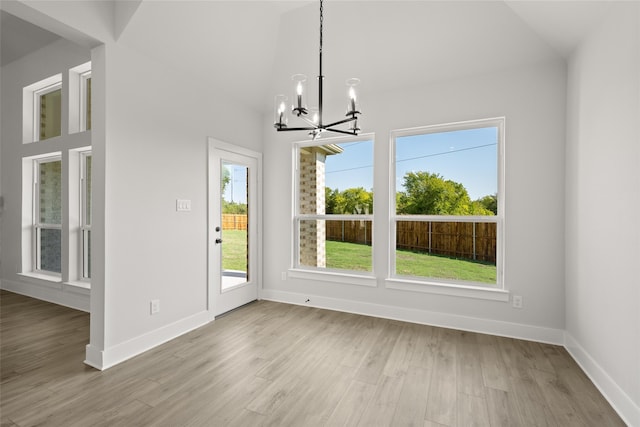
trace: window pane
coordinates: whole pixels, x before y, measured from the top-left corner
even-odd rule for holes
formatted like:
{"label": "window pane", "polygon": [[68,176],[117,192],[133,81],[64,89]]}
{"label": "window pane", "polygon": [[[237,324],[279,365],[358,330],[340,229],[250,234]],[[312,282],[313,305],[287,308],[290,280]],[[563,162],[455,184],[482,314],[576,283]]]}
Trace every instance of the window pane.
{"label": "window pane", "polygon": [[222,290],[250,281],[249,263],[248,230],[249,170],[248,166],[222,161],[221,194],[222,218],[222,238],[224,243],[222,247]]}
{"label": "window pane", "polygon": [[447,222],[425,221],[396,221],[396,275],[459,280],[492,284],[496,284],[496,240],[497,224],[489,222]]}
{"label": "window pane", "polygon": [[62,135],[61,134],[61,89],[57,89],[40,96],[39,114],[40,120],[39,139],[41,140]]}
{"label": "window pane", "polygon": [[83,232],[83,249],[82,247],[83,255],[83,278],[90,279],[91,277],[91,230],[85,229]]}
{"label": "window pane", "polygon": [[498,174],[498,127],[488,127],[406,136],[396,138],[396,214],[441,215],[497,215]]}
{"label": "window pane", "polygon": [[85,177],[86,193],[84,198],[85,208],[85,221],[86,225],[91,225],[91,199],[92,193],[91,188],[92,180],[91,182],[92,160],[92,156],[88,155],[85,158]]}
{"label": "window pane", "polygon": [[339,144],[330,144],[307,147],[301,147],[299,151],[299,214],[373,214],[373,141],[359,141]]}
{"label": "window pane", "polygon": [[301,220],[299,226],[300,245],[299,260],[299,266],[335,269],[340,269],[362,271],[372,271],[372,250],[371,246],[372,220]]}
{"label": "window pane", "polygon": [[91,79],[90,77],[86,79],[86,104],[85,102],[86,108],[86,130],[90,130],[91,128]]}
{"label": "window pane", "polygon": [[61,224],[62,208],[61,196],[62,194],[62,178],[61,167],[62,163],[59,161],[43,162],[39,164],[39,224]]}
{"label": "window pane", "polygon": [[61,229],[39,229],[39,260],[40,270],[61,273]]}

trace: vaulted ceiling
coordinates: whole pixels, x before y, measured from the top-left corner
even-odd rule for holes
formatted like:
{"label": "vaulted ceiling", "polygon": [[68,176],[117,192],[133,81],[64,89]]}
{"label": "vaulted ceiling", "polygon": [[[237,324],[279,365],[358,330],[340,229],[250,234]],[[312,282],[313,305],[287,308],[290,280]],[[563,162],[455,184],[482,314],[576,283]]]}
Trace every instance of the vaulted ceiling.
{"label": "vaulted ceiling", "polygon": [[[580,40],[602,19],[611,1],[356,1],[326,0],[324,10],[324,73],[328,93],[343,92],[345,79],[356,76],[362,80],[362,94],[369,94],[538,62],[566,57]],[[164,1],[144,0],[128,6],[126,23],[118,28],[119,2],[113,2],[113,29],[119,43],[180,71],[188,78],[213,91],[231,96],[256,109],[265,111],[271,108],[273,94],[291,91],[290,75],[303,72],[313,80],[318,72],[319,9],[317,1]],[[26,45],[26,37],[8,33],[2,25],[2,50],[16,50],[15,45]]]}

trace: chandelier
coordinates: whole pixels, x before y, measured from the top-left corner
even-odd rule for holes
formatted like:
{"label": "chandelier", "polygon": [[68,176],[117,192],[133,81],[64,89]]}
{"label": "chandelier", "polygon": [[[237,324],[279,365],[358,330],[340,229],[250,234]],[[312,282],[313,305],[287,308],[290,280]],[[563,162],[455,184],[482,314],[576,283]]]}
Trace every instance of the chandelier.
{"label": "chandelier", "polygon": [[[277,95],[275,99],[275,113],[274,126],[277,131],[308,131],[310,136],[314,139],[320,136],[322,132],[327,131],[350,135],[358,135],[360,130],[358,126],[359,106],[356,96],[355,88],[359,83],[359,79],[353,78],[347,80],[348,94],[348,102],[345,118],[326,124],[323,120],[323,81],[324,77],[322,73],[323,45],[323,0],[320,0],[320,28],[319,51],[318,98],[318,111],[313,111],[307,108],[306,101],[306,76],[302,74],[297,74],[292,77],[295,88],[295,94],[289,110],[307,126],[288,127],[288,120],[287,97],[283,95]],[[336,126],[349,124],[347,129],[340,129]]]}

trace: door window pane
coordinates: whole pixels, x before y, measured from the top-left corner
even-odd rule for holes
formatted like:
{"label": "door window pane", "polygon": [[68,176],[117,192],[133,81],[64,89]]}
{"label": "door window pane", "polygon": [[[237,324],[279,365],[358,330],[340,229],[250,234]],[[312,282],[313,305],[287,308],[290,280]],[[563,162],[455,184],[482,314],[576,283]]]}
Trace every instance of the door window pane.
{"label": "door window pane", "polygon": [[230,163],[222,161],[221,194],[222,218],[222,267],[223,271],[222,284],[223,290],[249,281],[248,214],[248,182],[249,170],[247,166]]}

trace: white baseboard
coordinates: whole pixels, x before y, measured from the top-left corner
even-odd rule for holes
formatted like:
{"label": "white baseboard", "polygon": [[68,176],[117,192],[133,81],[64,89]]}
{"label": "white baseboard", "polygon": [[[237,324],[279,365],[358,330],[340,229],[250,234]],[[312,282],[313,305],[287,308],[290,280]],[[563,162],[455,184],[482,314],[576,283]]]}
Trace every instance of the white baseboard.
{"label": "white baseboard", "polygon": [[90,344],[86,346],[85,359],[84,363],[92,367],[97,369],[102,370],[102,366],[104,365],[103,360],[103,353],[105,353],[94,346]]}
{"label": "white baseboard", "polygon": [[421,310],[333,298],[317,296],[310,297],[310,303],[304,303],[306,295],[288,292],[267,289],[263,289],[261,297],[262,299],[292,304],[303,305],[377,317],[468,331],[553,344],[564,345],[564,331],[559,329],[546,328],[514,323]]}
{"label": "white baseboard", "polygon": [[209,311],[204,311],[149,332],[129,340],[101,350],[90,345],[86,346],[86,364],[100,370],[105,370],[115,365],[125,361],[199,327],[203,326],[213,320],[213,317]]}
{"label": "white baseboard", "polygon": [[565,347],[570,354],[606,399],[629,427],[640,427],[640,408],[618,385],[607,373],[590,355],[568,332],[565,332]]}
{"label": "white baseboard", "polygon": [[86,289],[69,286],[57,282],[49,283],[41,283],[36,279],[23,278],[24,280],[18,281],[3,279],[0,283],[0,288],[9,291],[19,294],[79,310],[89,312],[90,310],[90,291]]}

